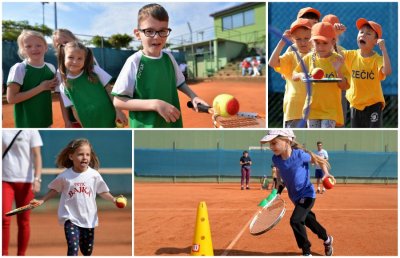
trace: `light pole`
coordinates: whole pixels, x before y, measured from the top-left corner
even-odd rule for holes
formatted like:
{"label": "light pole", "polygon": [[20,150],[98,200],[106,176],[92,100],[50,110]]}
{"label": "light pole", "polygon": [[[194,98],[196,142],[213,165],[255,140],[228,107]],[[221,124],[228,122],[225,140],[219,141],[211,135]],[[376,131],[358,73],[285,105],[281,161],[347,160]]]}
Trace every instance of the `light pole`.
{"label": "light pole", "polygon": [[57,30],[57,4],[58,3],[54,2],[54,12],[55,26],[55,30]]}
{"label": "light pole", "polygon": [[45,9],[44,7],[46,3],[47,4],[50,2],[41,2],[42,6],[42,18],[43,16],[42,29],[44,33],[45,19],[45,11],[44,13]]}

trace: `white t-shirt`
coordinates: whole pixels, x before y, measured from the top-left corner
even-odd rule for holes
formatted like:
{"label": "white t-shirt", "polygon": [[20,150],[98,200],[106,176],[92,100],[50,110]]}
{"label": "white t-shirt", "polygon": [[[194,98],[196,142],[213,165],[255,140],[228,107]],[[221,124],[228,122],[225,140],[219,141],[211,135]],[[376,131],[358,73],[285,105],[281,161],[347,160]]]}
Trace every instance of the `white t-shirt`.
{"label": "white t-shirt", "polygon": [[[319,156],[327,160],[328,158],[328,154],[326,150],[322,149],[320,150],[322,151],[316,151],[315,153]],[[321,167],[316,164],[316,169],[321,169]]]}
{"label": "white t-shirt", "polygon": [[[33,161],[34,157],[32,152],[32,148],[42,146],[43,144],[40,134],[37,130],[22,130],[6,155],[2,161],[2,181],[10,182],[14,182],[31,183],[34,181],[34,166]],[[19,130],[3,130],[2,135],[2,147],[3,153],[8,147],[15,136]]]}
{"label": "white t-shirt", "polygon": [[[65,107],[73,106],[73,104],[70,99],[66,96],[65,91],[65,85],[62,83],[61,76],[58,70],[57,71],[57,77],[60,83],[56,88],[55,91],[60,93]],[[100,82],[105,86],[109,83],[112,78],[113,77],[100,67],[96,65],[93,66],[93,71],[98,77]],[[67,78],[70,79],[74,79],[79,77],[83,74],[83,70],[79,75],[75,76],[70,76],[72,75],[67,74]]]}
{"label": "white t-shirt", "polygon": [[7,83],[14,82],[20,85],[23,85],[26,72],[26,66],[29,65],[35,68],[42,68],[46,65],[55,75],[56,71],[56,70],[53,64],[45,62],[42,66],[34,66],[30,64],[29,64],[27,60],[25,60],[21,62],[16,64],[10,68],[9,74],[8,76]]}
{"label": "white t-shirt", "polygon": [[61,196],[58,211],[58,219],[60,225],[64,225],[65,221],[69,220],[74,224],[80,227],[87,228],[93,228],[98,226],[98,221],[96,199],[96,194],[107,192],[109,192],[109,189],[99,172],[89,167],[85,172],[78,173],[69,168],[57,176],[47,187],[61,193]]}

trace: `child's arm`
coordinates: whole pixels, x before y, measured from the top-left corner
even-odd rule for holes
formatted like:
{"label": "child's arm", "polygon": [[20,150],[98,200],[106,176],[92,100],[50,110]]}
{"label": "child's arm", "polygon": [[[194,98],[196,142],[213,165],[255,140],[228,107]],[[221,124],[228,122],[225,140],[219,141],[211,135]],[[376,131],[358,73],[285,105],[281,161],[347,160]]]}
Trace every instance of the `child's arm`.
{"label": "child's arm", "polygon": [[292,79],[294,81],[298,81],[304,78],[306,78],[306,76],[304,72],[293,72]]}
{"label": "child's arm", "polygon": [[35,87],[30,90],[24,92],[20,92],[21,85],[20,85],[16,83],[10,83],[8,86],[7,95],[7,99],[8,103],[13,104],[19,103],[27,100],[39,94],[44,91],[50,90],[54,90],[58,82],[57,78],[55,76],[53,79],[49,80],[42,81],[39,85]]}
{"label": "child's arm", "polygon": [[60,106],[61,111],[65,126],[65,128],[71,128],[72,126],[72,124],[69,118],[68,111],[63,102],[63,100],[61,94],[59,94],[59,98]]}
{"label": "child's arm", "polygon": [[326,165],[324,164],[319,164],[319,165],[324,173],[324,174],[322,178],[323,181],[326,177],[332,178],[335,182],[336,184],[336,181],[333,175],[330,174]]}
{"label": "child's arm", "polygon": [[178,120],[180,116],[180,111],[172,105],[164,101],[157,99],[131,99],[118,96],[115,96],[113,102],[115,107],[121,110],[138,111],[154,111],[164,118],[166,122],[174,122]]}
{"label": "child's arm", "polygon": [[41,148],[39,147],[36,147],[32,148],[33,159],[35,175],[34,173],[34,180],[33,184],[32,189],[34,193],[39,192],[40,192],[41,181],[42,167],[42,163]]}
{"label": "child's arm", "polygon": [[197,108],[197,104],[202,104],[208,106],[209,106],[207,102],[206,102],[202,99],[197,96],[190,88],[186,83],[183,83],[178,89],[190,98],[196,111],[198,111]]}
{"label": "child's arm", "polygon": [[30,201],[30,204],[35,205],[33,206],[37,207],[41,205],[48,200],[53,198],[57,196],[58,194],[57,190],[51,189],[41,198],[43,199],[38,200],[34,199]]}
{"label": "child's arm", "polygon": [[382,52],[383,59],[383,63],[382,72],[386,76],[390,75],[392,72],[391,64],[389,56],[386,48],[384,39],[378,39],[377,43]]}
{"label": "child's arm", "polygon": [[[286,44],[284,40],[282,38],[278,43],[273,52],[269,60],[269,61],[268,65],[273,68],[281,66],[280,65],[280,54],[285,46]],[[285,37],[289,38],[291,37],[290,32],[289,30],[286,30],[283,35]]]}
{"label": "child's arm", "polygon": [[112,201],[114,203],[116,202],[116,198],[112,195],[111,194],[110,192],[102,192],[104,193],[100,193],[99,196],[104,199],[110,201]]}
{"label": "child's arm", "polygon": [[[116,115],[116,121],[123,124],[124,126],[128,125],[128,120],[126,116],[119,108],[115,107]],[[112,102],[113,102],[114,96],[111,94],[113,85],[109,84],[108,83],[105,87],[107,93]]]}
{"label": "child's arm", "polygon": [[338,87],[343,90],[346,90],[350,88],[350,86],[347,80],[342,71],[342,69],[344,65],[344,58],[340,56],[338,56],[332,64],[335,70],[336,70],[337,76],[338,78],[342,78],[342,82],[338,82]]}

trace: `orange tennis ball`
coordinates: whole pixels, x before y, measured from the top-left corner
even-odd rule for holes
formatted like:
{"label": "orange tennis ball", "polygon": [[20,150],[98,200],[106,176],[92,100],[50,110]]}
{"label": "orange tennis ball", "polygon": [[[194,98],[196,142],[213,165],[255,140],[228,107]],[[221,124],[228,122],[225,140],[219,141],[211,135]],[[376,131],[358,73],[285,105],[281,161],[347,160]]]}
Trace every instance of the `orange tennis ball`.
{"label": "orange tennis ball", "polygon": [[311,77],[314,79],[323,79],[325,75],[323,69],[319,68],[314,68],[311,72]]}
{"label": "orange tennis ball", "polygon": [[215,112],[219,115],[224,117],[228,117],[237,114],[239,110],[239,103],[237,99],[231,95],[227,94],[221,94],[217,96],[216,96],[213,101],[213,108]]}
{"label": "orange tennis ball", "polygon": [[115,203],[118,208],[122,208],[126,207],[127,203],[127,199],[123,196],[119,196],[118,198],[117,196],[116,202],[117,203]]}
{"label": "orange tennis ball", "polygon": [[334,180],[332,178],[326,177],[323,181],[323,186],[327,189],[332,189],[335,184]]}

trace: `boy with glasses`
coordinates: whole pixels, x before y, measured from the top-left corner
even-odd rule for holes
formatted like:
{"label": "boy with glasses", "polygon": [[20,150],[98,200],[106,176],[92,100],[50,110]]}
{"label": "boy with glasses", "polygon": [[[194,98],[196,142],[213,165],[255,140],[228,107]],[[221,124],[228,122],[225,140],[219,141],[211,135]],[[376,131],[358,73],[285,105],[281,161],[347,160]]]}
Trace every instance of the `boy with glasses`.
{"label": "boy with glasses", "polygon": [[140,9],[138,15],[138,28],[134,29],[134,33],[138,40],[142,41],[143,49],[130,56],[121,71],[115,84],[112,93],[115,96],[114,101],[114,106],[122,110],[129,110],[130,122],[130,126],[136,128],[180,128],[183,127],[177,88],[190,98],[196,110],[199,103],[209,105],[194,93],[185,82],[185,79],[179,67],[172,54],[163,50],[168,36],[172,30],[168,27],[169,18],[168,14],[164,8],[157,4],[149,4]]}

